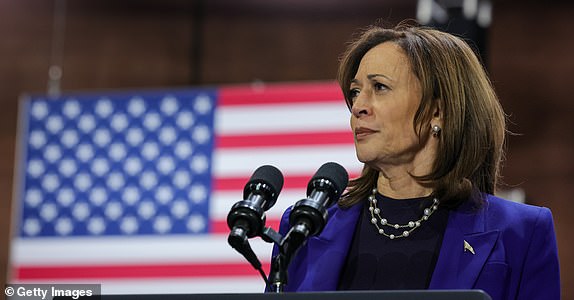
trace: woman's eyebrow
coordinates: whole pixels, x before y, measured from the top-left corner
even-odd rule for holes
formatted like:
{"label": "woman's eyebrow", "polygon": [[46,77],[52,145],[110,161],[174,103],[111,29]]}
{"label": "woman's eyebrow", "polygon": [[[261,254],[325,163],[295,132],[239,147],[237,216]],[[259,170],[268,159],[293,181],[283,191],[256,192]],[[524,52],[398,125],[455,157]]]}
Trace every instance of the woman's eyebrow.
{"label": "woman's eyebrow", "polygon": [[382,77],[390,81],[395,81],[390,77],[389,76],[382,74],[378,74],[378,73],[376,74],[371,74],[367,75],[367,77],[370,81],[371,80],[374,78],[378,77]]}

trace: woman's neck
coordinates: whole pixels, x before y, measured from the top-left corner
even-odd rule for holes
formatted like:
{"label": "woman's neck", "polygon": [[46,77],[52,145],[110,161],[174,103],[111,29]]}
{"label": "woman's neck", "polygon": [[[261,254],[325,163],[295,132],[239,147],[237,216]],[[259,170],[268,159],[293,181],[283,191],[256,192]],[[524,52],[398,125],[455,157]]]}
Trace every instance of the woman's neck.
{"label": "woman's neck", "polygon": [[379,169],[379,173],[377,181],[377,188],[378,192],[386,196],[396,199],[407,199],[411,198],[424,197],[429,195],[433,192],[432,188],[426,187],[422,185],[414,178],[410,175],[421,175],[428,174],[428,170],[430,166],[420,165],[418,168],[402,166],[393,166]]}
{"label": "woman's neck", "polygon": [[386,196],[396,199],[406,199],[430,196],[434,190],[428,186],[424,186],[412,176],[422,176],[427,175],[432,172],[434,162],[438,145],[436,140],[431,138],[427,140],[425,146],[411,156],[405,155],[402,160],[398,159],[391,161],[382,161],[372,166],[379,171],[377,182],[377,188],[378,192]]}
{"label": "woman's neck", "polygon": [[430,195],[433,189],[423,186],[410,176],[409,174],[405,173],[401,176],[393,177],[387,177],[380,171],[379,176],[377,183],[377,188],[378,192],[388,197],[396,199],[407,199],[411,198],[424,197]]}

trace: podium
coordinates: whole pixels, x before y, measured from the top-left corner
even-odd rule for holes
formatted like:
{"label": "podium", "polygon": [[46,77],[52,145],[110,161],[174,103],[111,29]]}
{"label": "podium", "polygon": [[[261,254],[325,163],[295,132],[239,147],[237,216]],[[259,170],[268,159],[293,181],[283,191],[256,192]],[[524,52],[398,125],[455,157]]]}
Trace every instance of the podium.
{"label": "podium", "polygon": [[339,291],[327,292],[275,293],[245,294],[165,294],[143,295],[102,295],[101,300],[133,300],[137,299],[148,300],[239,300],[341,300],[440,300],[491,300],[491,297],[482,290],[398,290],[394,291]]}

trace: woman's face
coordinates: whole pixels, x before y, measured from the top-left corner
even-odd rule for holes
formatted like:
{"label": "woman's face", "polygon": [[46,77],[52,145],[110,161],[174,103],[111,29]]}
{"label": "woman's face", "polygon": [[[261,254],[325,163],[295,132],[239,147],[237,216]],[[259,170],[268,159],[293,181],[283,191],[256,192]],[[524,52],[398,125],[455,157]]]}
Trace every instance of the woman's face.
{"label": "woman's face", "polygon": [[353,104],[351,109],[352,113],[350,122],[355,138],[356,153],[359,160],[377,169],[385,165],[395,165],[412,164],[416,157],[423,147],[419,142],[419,139],[413,128],[414,115],[418,108],[422,97],[420,82],[413,73],[408,59],[401,48],[397,44],[390,42],[385,42],[369,50],[362,59],[357,72],[351,84],[350,89]]}

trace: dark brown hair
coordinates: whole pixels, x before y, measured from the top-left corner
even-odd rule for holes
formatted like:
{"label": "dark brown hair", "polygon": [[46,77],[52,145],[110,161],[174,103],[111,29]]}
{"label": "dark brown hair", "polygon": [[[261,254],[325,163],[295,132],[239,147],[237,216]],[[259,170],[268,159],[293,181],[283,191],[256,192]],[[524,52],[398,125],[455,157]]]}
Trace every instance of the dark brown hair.
{"label": "dark brown hair", "polygon": [[[453,207],[468,199],[473,199],[481,203],[481,193],[494,193],[504,152],[505,128],[505,116],[491,83],[480,61],[466,42],[450,34],[428,28],[403,24],[399,24],[393,30],[375,26],[368,28],[348,48],[339,64],[338,81],[344,94],[347,105],[351,109],[350,84],[358,69],[362,57],[372,48],[382,43],[391,42],[400,46],[408,58],[412,71],[420,82],[422,89],[422,99],[413,121],[413,127],[421,141],[423,132],[428,134],[435,106],[440,107],[443,121],[436,157],[430,173],[422,176],[413,176],[419,183],[433,188],[435,196],[441,198],[441,206]],[[376,185],[378,175],[377,171],[365,165],[360,177],[350,181],[348,189],[339,202],[340,207],[348,207],[365,200]]]}

